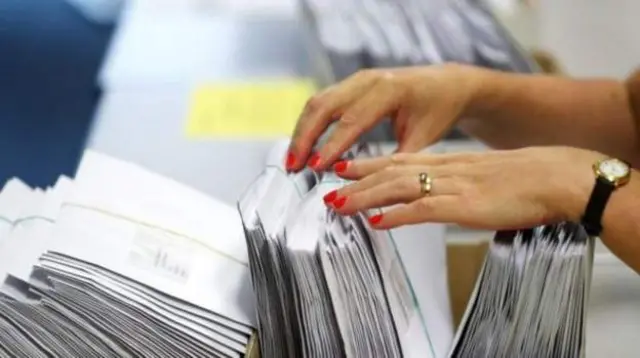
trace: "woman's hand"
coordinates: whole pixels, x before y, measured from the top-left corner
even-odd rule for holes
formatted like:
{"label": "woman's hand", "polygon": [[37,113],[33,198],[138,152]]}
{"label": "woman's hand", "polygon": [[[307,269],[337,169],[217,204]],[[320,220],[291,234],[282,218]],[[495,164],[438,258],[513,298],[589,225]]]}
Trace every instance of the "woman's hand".
{"label": "woman's hand", "polygon": [[[299,170],[307,164],[315,170],[324,170],[340,157],[342,153],[352,146],[360,135],[373,127],[384,118],[388,116],[392,118],[395,135],[399,145],[398,152],[411,152],[416,151],[440,139],[454,124],[456,119],[467,113],[469,105],[480,82],[479,76],[480,70],[469,66],[446,64],[448,65],[361,71],[342,82],[316,95],[309,100],[298,122],[286,161],[286,169],[293,171]],[[317,140],[333,120],[338,120],[335,130],[325,144],[315,153],[310,153]]]}
{"label": "woman's hand", "polygon": [[[593,163],[604,157],[599,153],[567,147],[533,147],[524,149],[465,154],[396,154],[386,157],[335,163],[334,169],[340,176],[357,181],[325,196],[325,202],[340,214],[351,214],[357,211],[402,204],[369,219],[375,228],[385,229],[403,225],[424,222],[454,223],[473,228],[496,230],[526,228],[566,220],[577,221],[581,217],[594,184]],[[427,173],[432,179],[432,191],[428,195],[422,193],[419,178],[420,173]]]}

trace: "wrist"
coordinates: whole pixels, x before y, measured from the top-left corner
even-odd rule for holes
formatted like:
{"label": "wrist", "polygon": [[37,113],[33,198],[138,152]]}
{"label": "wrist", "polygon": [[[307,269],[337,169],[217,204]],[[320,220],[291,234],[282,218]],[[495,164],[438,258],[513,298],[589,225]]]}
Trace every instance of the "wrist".
{"label": "wrist", "polygon": [[491,76],[493,71],[476,66],[454,63],[448,63],[443,65],[446,73],[446,81],[452,83],[456,83],[460,92],[458,92],[460,102],[462,105],[460,116],[461,118],[470,117],[474,117],[479,111],[482,102],[487,93],[492,93],[491,84]]}
{"label": "wrist", "polygon": [[464,112],[465,117],[478,118],[491,117],[493,112],[501,110],[500,105],[504,100],[509,90],[510,75],[494,70],[468,66],[460,70],[467,79],[465,84],[469,87],[469,92],[466,111]]}
{"label": "wrist", "polygon": [[592,172],[587,174],[570,182],[568,181],[564,191],[564,195],[559,196],[560,211],[564,220],[578,223],[582,220],[590,197],[594,187],[596,179]]}
{"label": "wrist", "polygon": [[559,169],[562,171],[552,175],[556,178],[552,186],[554,190],[548,190],[546,198],[548,211],[553,218],[559,221],[565,220],[575,222],[580,222],[585,213],[585,211],[596,182],[596,177],[592,168],[594,163],[606,157],[606,156],[600,153],[584,150],[573,150],[571,154]]}

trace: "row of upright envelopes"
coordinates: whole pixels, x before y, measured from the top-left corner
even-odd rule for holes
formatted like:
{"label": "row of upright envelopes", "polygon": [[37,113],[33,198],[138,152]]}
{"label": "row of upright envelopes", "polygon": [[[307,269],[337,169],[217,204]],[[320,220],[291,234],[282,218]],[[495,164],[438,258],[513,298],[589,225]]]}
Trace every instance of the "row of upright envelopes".
{"label": "row of upright envelopes", "polygon": [[339,0],[300,0],[305,20],[322,53],[326,55],[334,80],[340,80],[360,69],[370,68],[436,64],[447,62],[456,62],[515,72],[538,72],[536,64],[503,27],[483,0]]}
{"label": "row of upright envelopes", "polygon": [[[282,167],[282,160],[276,159],[258,178],[238,203],[244,224],[257,307],[260,348],[263,357],[442,357],[449,348],[453,331],[447,291],[444,255],[444,227],[440,225],[422,225],[389,231],[375,231],[369,228],[365,213],[347,217],[338,216],[325,206],[322,196],[346,183],[331,173],[317,173],[307,169],[297,174],[287,174]],[[347,154],[346,158],[381,155],[383,148],[373,145],[359,145]],[[283,149],[276,158],[285,159]]]}
{"label": "row of upright envelopes", "polygon": [[593,238],[589,238],[581,226],[570,223],[562,223],[555,225],[543,226],[527,230],[508,232],[499,232],[494,239],[472,296],[452,347],[451,357],[581,357],[585,356],[586,320],[591,274],[593,267]]}
{"label": "row of upright envelopes", "polygon": [[[259,337],[262,355],[270,357],[578,357],[584,354],[586,304],[591,270],[592,242],[579,225],[564,223],[527,230],[498,233],[493,242],[464,318],[454,338],[444,274],[444,225],[424,224],[387,231],[375,231],[368,226],[365,213],[347,217],[338,216],[323,204],[322,195],[346,183],[330,173],[316,173],[310,170],[288,175],[276,159],[259,177],[238,203],[244,225],[257,308]],[[369,144],[356,146],[346,155],[346,159],[381,155],[381,147]],[[278,156],[284,158],[284,149]]]}

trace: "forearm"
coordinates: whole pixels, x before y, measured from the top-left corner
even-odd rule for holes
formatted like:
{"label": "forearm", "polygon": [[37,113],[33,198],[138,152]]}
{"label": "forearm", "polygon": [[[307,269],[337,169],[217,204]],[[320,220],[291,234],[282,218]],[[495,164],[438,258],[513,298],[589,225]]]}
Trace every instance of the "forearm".
{"label": "forearm", "polygon": [[633,269],[640,274],[640,172],[634,171],[628,184],[614,191],[606,207],[603,218],[603,231],[601,237],[604,243],[612,252]]}
{"label": "forearm", "polygon": [[612,80],[575,80],[561,77],[502,73],[488,70],[477,70],[477,90],[470,107],[469,116],[460,122],[461,129],[492,147],[506,149],[537,145],[565,145],[594,150],[629,161],[636,165],[640,165],[640,154],[636,124],[629,96],[629,88],[625,82]]}

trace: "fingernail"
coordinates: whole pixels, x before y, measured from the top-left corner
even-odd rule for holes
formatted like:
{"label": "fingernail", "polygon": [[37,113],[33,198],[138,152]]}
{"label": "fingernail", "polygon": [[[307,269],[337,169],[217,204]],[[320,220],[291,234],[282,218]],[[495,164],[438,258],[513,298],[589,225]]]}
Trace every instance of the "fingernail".
{"label": "fingernail", "polygon": [[342,173],[343,172],[347,169],[348,163],[347,161],[342,160],[337,162],[336,162],[333,167],[334,172],[338,173]]}
{"label": "fingernail", "polygon": [[334,201],[337,197],[337,192],[335,189],[324,196],[323,199],[326,204],[328,204]]}
{"label": "fingernail", "polygon": [[316,153],[314,153],[309,160],[307,164],[309,164],[307,165],[313,169],[317,169],[316,168],[320,162],[320,156]]}
{"label": "fingernail", "polygon": [[382,220],[383,216],[382,214],[378,214],[369,218],[369,223],[373,225],[375,225],[379,223]]}
{"label": "fingernail", "polygon": [[295,163],[296,159],[294,154],[293,153],[289,151],[287,154],[286,162],[285,164],[285,168],[288,170],[292,168]]}
{"label": "fingernail", "polygon": [[346,202],[347,198],[348,197],[344,196],[339,198],[338,198],[333,202],[333,206],[338,209],[344,206]]}

